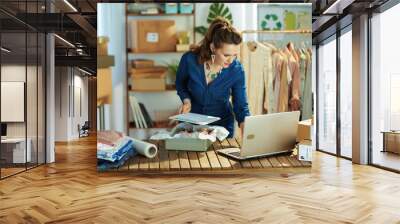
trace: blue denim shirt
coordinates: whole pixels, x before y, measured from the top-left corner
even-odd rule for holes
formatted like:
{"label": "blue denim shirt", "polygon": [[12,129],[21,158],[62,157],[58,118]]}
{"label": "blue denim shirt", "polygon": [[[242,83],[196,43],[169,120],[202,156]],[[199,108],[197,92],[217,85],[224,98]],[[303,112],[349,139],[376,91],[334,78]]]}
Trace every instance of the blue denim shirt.
{"label": "blue denim shirt", "polygon": [[[212,116],[216,116],[222,119],[210,125],[219,125],[225,127],[230,133],[228,137],[234,137],[234,116],[239,124],[244,121],[245,117],[250,115],[247,101],[244,70],[239,61],[235,59],[230,65],[229,67],[223,69],[219,75],[211,82],[208,85],[205,77],[204,64],[198,64],[197,55],[192,52],[186,52],[181,58],[178,69],[176,79],[176,89],[178,94],[182,101],[186,98],[191,99],[191,112]],[[232,96],[232,105],[230,101],[230,96]]]}

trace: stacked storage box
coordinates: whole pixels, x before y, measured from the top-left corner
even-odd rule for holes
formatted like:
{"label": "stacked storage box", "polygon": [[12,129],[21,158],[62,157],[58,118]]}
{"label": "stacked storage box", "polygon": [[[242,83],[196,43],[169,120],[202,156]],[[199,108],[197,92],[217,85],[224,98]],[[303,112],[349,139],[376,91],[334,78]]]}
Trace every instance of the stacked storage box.
{"label": "stacked storage box", "polygon": [[167,72],[167,68],[162,66],[154,66],[154,62],[150,61],[141,60],[141,61],[134,60],[132,63],[132,68],[130,72],[132,80],[132,90],[139,91],[162,91],[166,89],[166,83],[165,79]]}
{"label": "stacked storage box", "polygon": [[130,20],[129,23],[129,38],[130,48],[132,52],[137,53],[144,53],[167,52],[174,52],[176,47],[177,40],[176,33],[176,26],[174,20]]}

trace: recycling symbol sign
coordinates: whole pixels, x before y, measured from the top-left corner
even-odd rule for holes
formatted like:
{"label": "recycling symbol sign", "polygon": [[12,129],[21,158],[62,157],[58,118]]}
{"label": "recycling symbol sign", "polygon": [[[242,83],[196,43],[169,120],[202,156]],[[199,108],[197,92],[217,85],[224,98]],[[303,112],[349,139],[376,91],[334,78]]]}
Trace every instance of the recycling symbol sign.
{"label": "recycling symbol sign", "polygon": [[275,14],[266,14],[261,24],[261,28],[264,30],[280,30],[282,29],[282,25],[281,21],[278,20],[278,16]]}

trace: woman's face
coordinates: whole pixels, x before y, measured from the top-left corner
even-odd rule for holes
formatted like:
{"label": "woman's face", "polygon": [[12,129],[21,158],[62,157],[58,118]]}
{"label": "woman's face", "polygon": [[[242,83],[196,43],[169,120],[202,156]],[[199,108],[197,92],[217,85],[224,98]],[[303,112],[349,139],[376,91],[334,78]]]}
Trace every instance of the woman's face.
{"label": "woman's face", "polygon": [[239,45],[231,44],[222,44],[222,47],[220,48],[215,49],[214,54],[215,52],[216,57],[215,58],[215,64],[223,67],[224,68],[230,67],[229,66],[237,56],[239,51]]}

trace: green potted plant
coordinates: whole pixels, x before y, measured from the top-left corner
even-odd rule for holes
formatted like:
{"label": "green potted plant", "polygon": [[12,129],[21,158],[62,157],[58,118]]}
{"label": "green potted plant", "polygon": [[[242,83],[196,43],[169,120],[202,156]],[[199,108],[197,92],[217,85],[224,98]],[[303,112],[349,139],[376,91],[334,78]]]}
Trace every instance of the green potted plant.
{"label": "green potted plant", "polygon": [[[232,24],[233,24],[232,15],[229,9],[229,7],[224,5],[224,3],[214,3],[210,5],[209,12],[207,19],[207,23],[210,24],[214,19],[218,17],[222,17],[228,20]],[[199,33],[204,36],[206,33],[208,29],[208,27],[202,26],[197,26],[199,27],[195,27],[195,32]]]}
{"label": "green potted plant", "polygon": [[177,71],[178,70],[179,62],[177,61],[173,61],[169,63],[166,63],[167,69],[168,67],[169,79],[170,83],[173,84],[175,83]]}

